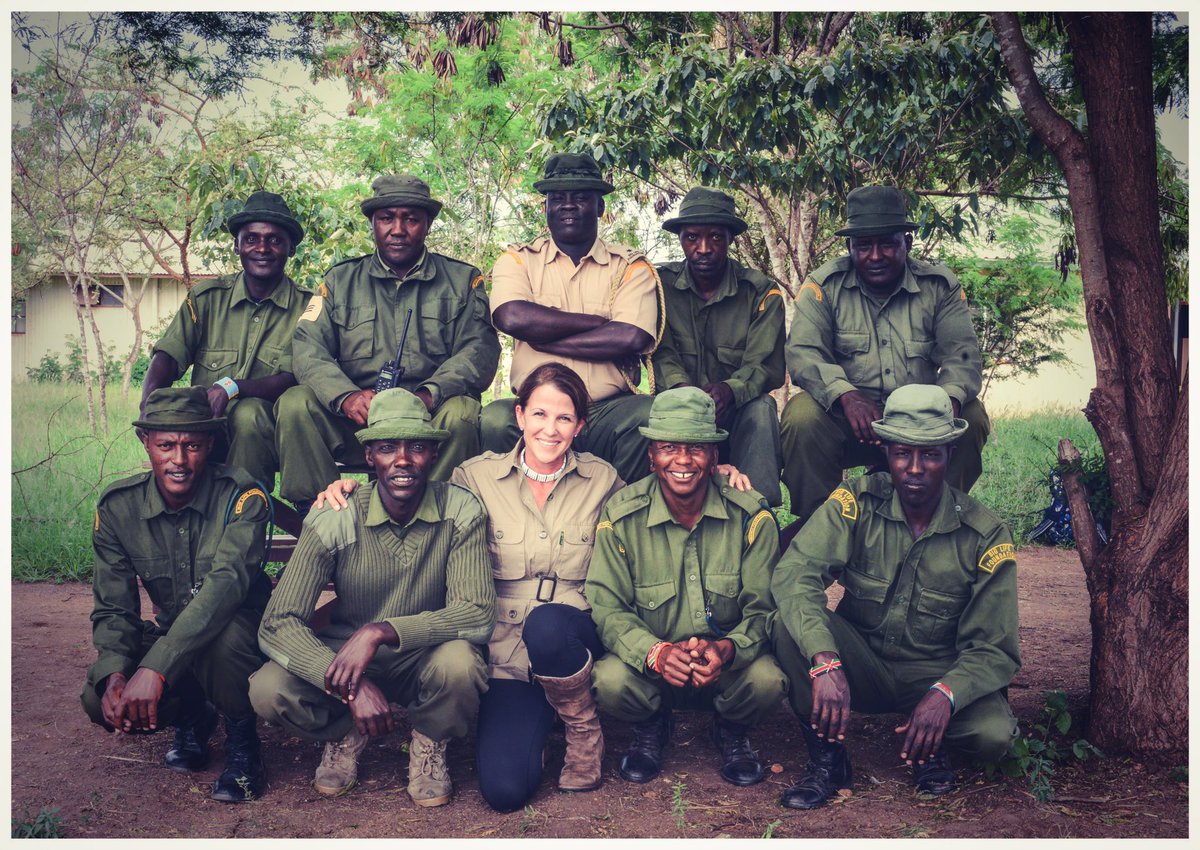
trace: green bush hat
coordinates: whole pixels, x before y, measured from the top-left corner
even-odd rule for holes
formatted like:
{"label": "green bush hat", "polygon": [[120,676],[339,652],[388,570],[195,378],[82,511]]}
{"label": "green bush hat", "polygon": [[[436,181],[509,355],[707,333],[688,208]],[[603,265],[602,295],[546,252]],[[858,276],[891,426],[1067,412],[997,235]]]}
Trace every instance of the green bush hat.
{"label": "green bush hat", "polygon": [[361,443],[379,440],[424,440],[443,441],[450,437],[450,431],[432,428],[430,414],[424,403],[412,393],[401,388],[393,388],[380,393],[371,400],[368,416],[368,427],[357,432],[356,436]]}
{"label": "green bush hat", "polygon": [[647,426],[639,427],[639,433],[651,440],[685,443],[716,443],[724,441],[728,436],[728,432],[716,427],[715,403],[707,393],[696,387],[680,387],[662,392],[654,397]]}
{"label": "green bush hat", "polygon": [[304,233],[303,228],[281,196],[272,192],[259,191],[250,195],[245,202],[243,210],[229,217],[227,221],[227,229],[236,237],[240,228],[249,223],[260,221],[277,225],[285,229],[291,237],[294,245],[302,241]]}
{"label": "green bush hat", "polygon": [[910,384],[901,387],[892,392],[885,405],[883,418],[871,423],[875,432],[885,442],[917,446],[932,446],[953,443],[969,428],[966,419],[954,417],[950,397],[942,387],[934,385]]}
{"label": "green bush hat", "polygon": [[196,432],[216,431],[223,427],[226,417],[214,417],[207,396],[207,387],[201,386],[160,388],[151,392],[146,402],[142,418],[132,421],[135,427],[151,431]]}
{"label": "green bush hat", "polygon": [[734,237],[744,232],[748,226],[746,222],[736,215],[736,205],[732,197],[720,191],[702,187],[693,187],[683,198],[678,216],[663,222],[662,229],[677,234],[686,226],[705,224],[723,226],[729,229]]}
{"label": "green bush hat", "polygon": [[895,187],[883,186],[867,186],[854,189],[848,195],[846,201],[848,225],[834,234],[838,236],[853,236],[886,235],[901,231],[913,231],[918,225],[907,220],[907,212],[903,193]]}
{"label": "green bush hat", "polygon": [[599,166],[593,158],[586,154],[573,154],[561,153],[552,155],[546,162],[543,179],[534,183],[534,189],[544,195],[552,191],[573,190],[588,190],[597,191],[604,195],[612,192],[616,189],[612,184],[604,180]]}
{"label": "green bush hat", "polygon": [[431,223],[437,217],[443,206],[441,202],[432,198],[429,185],[414,175],[402,174],[400,175],[383,175],[375,179],[372,184],[373,196],[361,202],[360,207],[363,214],[369,218],[374,211],[381,208],[407,206],[423,208],[428,211]]}

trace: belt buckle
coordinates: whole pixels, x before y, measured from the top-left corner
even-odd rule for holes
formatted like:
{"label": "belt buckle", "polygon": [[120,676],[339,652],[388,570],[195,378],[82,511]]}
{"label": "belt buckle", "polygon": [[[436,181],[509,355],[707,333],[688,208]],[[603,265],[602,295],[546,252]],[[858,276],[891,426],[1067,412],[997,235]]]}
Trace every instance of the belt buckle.
{"label": "belt buckle", "polygon": [[[539,582],[535,596],[536,601],[544,603],[552,602],[556,593],[557,575],[541,575],[537,577]],[[549,596],[543,599],[543,593],[546,582],[550,582]]]}

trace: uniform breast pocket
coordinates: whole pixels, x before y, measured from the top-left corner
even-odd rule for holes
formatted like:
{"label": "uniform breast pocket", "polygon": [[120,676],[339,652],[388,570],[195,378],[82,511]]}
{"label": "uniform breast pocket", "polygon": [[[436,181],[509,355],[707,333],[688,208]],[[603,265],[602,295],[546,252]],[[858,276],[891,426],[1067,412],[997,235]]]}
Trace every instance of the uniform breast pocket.
{"label": "uniform breast pocket", "polygon": [[338,360],[346,363],[370,358],[374,352],[374,323],[376,315],[375,307],[372,305],[353,308],[347,311],[341,320],[335,320],[336,330],[338,338]]}
{"label": "uniform breast pocket", "polygon": [[572,525],[562,529],[562,542],[555,567],[556,573],[561,579],[583,581],[587,576],[594,540],[594,527],[589,525]]}
{"label": "uniform breast pocket", "polygon": [[144,558],[131,558],[132,566],[151,600],[156,606],[173,609],[174,593],[174,569],[168,558],[161,556]]}
{"label": "uniform breast pocket", "polygon": [[866,333],[843,331],[838,331],[835,339],[834,348],[838,363],[843,366],[851,383],[861,383],[868,377],[866,373],[866,356],[870,348],[870,335]]}
{"label": "uniform breast pocket", "polygon": [[[451,354],[453,324],[455,317],[452,303],[443,300],[432,305],[423,305],[424,314],[421,321],[420,344],[424,355],[438,364]],[[416,328],[411,328],[407,345],[415,344],[414,332]]]}
{"label": "uniform breast pocket", "polygon": [[199,352],[193,368],[193,385],[204,385],[211,384],[216,379],[229,375],[235,371],[237,360],[237,349],[213,349],[209,348]]}
{"label": "uniform breast pocket", "polygon": [[952,647],[956,638],[958,621],[969,599],[969,596],[946,593],[929,589],[921,589],[917,597],[916,612],[912,622],[913,638],[922,643],[942,647]]}
{"label": "uniform breast pocket", "polygon": [[724,630],[732,629],[741,619],[741,611],[737,600],[742,587],[738,574],[705,574],[704,581],[706,599],[711,610],[714,621]]}
{"label": "uniform breast pocket", "polygon": [[[274,374],[283,370],[285,353],[284,348],[280,346],[261,345],[255,358],[258,365],[260,374]],[[290,355],[287,363],[289,369],[290,367]],[[287,354],[290,354],[290,344],[287,349]]]}
{"label": "uniform breast pocket", "polygon": [[935,341],[927,338],[918,338],[904,341],[905,351],[910,380],[922,383],[932,383],[936,378],[936,368],[931,359]]}
{"label": "uniform breast pocket", "polygon": [[527,569],[527,563],[523,538],[523,527],[515,523],[510,526],[498,527],[493,523],[489,530],[489,551],[491,555],[494,578],[500,580],[513,580],[525,578]]}
{"label": "uniform breast pocket", "polygon": [[885,602],[890,582],[847,567],[843,573],[841,581],[846,591],[837,608],[838,613],[851,622],[867,629],[874,629],[881,625],[886,614]]}
{"label": "uniform breast pocket", "polygon": [[635,604],[638,613],[641,618],[653,627],[654,623],[665,622],[665,617],[660,617],[659,613],[663,611],[667,604],[677,593],[675,581],[668,581],[650,585],[635,585],[634,590]]}

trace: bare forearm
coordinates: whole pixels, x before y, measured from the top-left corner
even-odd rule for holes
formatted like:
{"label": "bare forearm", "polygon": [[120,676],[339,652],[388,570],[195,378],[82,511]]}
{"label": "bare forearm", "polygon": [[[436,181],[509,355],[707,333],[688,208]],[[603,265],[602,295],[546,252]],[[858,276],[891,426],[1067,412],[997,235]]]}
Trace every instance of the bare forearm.
{"label": "bare forearm", "polygon": [[498,307],[493,314],[493,322],[496,328],[513,337],[537,345],[557,341],[600,328],[609,322],[606,318],[597,315],[569,312],[551,308],[525,301],[512,301]]}
{"label": "bare forearm", "polygon": [[608,322],[603,327],[553,342],[534,345],[540,351],[561,356],[593,361],[610,361],[624,356],[638,354],[645,350],[652,344],[653,340],[649,334],[635,326],[620,322]]}
{"label": "bare forearm", "polygon": [[239,397],[246,398],[258,398],[273,402],[287,389],[298,384],[293,374],[289,372],[281,372],[276,374],[256,379],[246,379],[238,382]]}

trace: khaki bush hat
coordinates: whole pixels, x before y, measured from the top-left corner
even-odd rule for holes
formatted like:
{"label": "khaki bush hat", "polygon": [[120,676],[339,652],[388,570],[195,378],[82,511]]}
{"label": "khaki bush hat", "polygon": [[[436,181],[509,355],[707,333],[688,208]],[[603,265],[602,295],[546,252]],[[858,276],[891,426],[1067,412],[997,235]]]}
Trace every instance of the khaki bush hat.
{"label": "khaki bush hat", "polygon": [[720,191],[701,187],[695,187],[687,192],[682,201],[678,217],[664,221],[661,228],[678,235],[684,226],[709,224],[727,227],[735,237],[745,231],[748,226],[746,222],[736,215],[736,205],[732,197]]}
{"label": "khaki bush hat", "polygon": [[639,432],[645,437],[652,440],[686,443],[715,443],[723,441],[728,437],[728,432],[716,427],[715,403],[709,395],[697,387],[681,387],[661,392],[654,397],[647,426],[639,427]]}
{"label": "khaki bush hat", "polygon": [[942,445],[954,442],[969,428],[966,419],[954,417],[950,397],[942,387],[934,385],[910,384],[899,388],[892,392],[886,403],[883,418],[872,423],[875,433],[885,442],[918,446]]}
{"label": "khaki bush hat", "polygon": [[427,440],[442,441],[450,438],[450,431],[432,428],[430,414],[424,403],[412,393],[401,388],[393,388],[380,393],[372,399],[368,415],[368,427],[357,432],[356,436],[361,443],[379,440]]}
{"label": "khaki bush hat", "polygon": [[597,191],[604,195],[614,191],[615,187],[604,179],[599,166],[593,158],[586,154],[572,154],[562,153],[552,155],[547,161],[544,172],[544,178],[534,183],[535,190],[545,195],[551,191],[574,190],[586,190]]}
{"label": "khaki bush hat", "polygon": [[252,222],[266,222],[283,227],[290,235],[294,245],[303,240],[304,230],[282,197],[275,193],[259,191],[250,195],[246,201],[243,210],[229,217],[226,224],[229,231],[236,237],[239,230],[245,225]]}
{"label": "khaki bush hat", "polygon": [[399,175],[384,175],[375,179],[372,184],[373,196],[361,202],[360,207],[363,214],[369,218],[374,211],[381,208],[407,206],[423,208],[429,212],[431,221],[436,218],[443,206],[441,202],[432,198],[429,186],[424,181],[413,175],[403,174]]}
{"label": "khaki bush hat", "polygon": [[133,421],[134,427],[154,431],[201,432],[220,430],[227,417],[214,417],[208,401],[207,388],[202,386],[185,387],[166,387],[152,391],[146,401],[142,418]]}
{"label": "khaki bush hat", "polygon": [[847,226],[835,232],[836,236],[854,236],[885,235],[901,231],[911,231],[916,229],[916,224],[907,220],[907,212],[903,193],[895,187],[881,186],[867,186],[854,189],[847,195]]}

